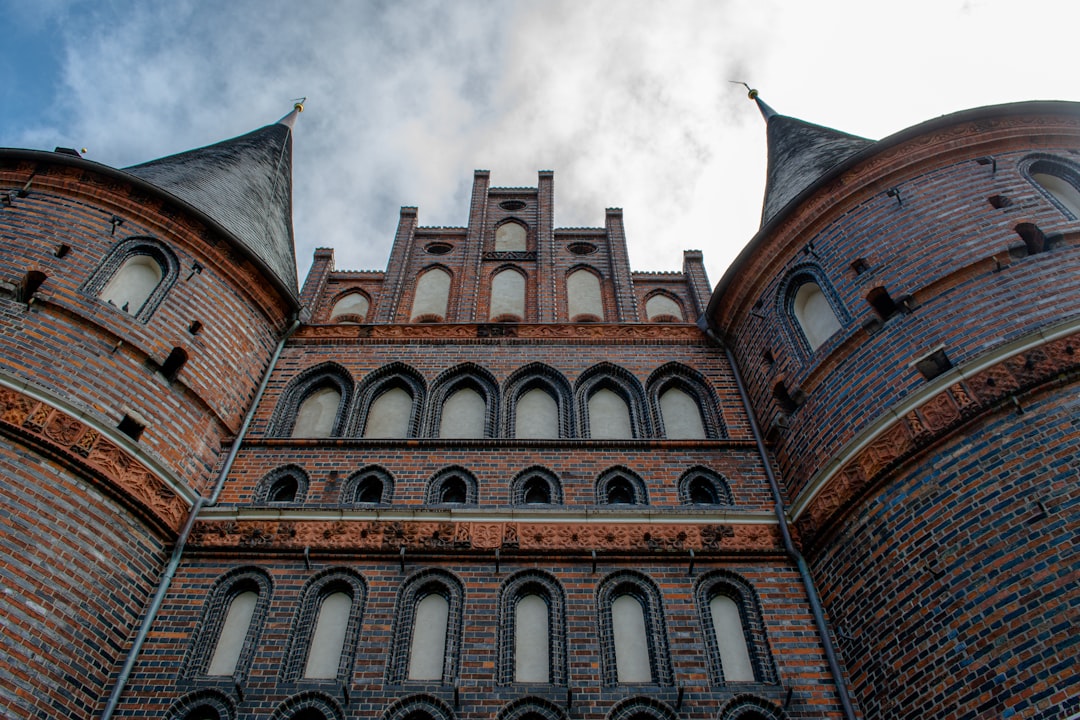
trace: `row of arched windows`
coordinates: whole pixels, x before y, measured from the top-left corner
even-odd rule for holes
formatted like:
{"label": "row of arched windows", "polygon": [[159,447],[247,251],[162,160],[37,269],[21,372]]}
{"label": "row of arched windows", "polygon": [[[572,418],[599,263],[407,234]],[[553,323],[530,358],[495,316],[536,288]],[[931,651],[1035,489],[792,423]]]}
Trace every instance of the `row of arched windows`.
{"label": "row of arched windows", "polygon": [[674,362],[655,370],[644,386],[626,369],[604,362],[582,373],[573,388],[561,373],[542,363],[534,363],[513,373],[501,387],[489,371],[469,362],[442,373],[429,390],[422,376],[404,363],[394,363],[376,370],[355,387],[348,370],[335,363],[325,363],[299,374],[282,393],[267,434],[303,438],[344,437],[385,438],[476,438],[507,437],[537,439],[571,438],[626,439],[658,436],[673,439],[725,438],[715,393],[700,372]]}
{"label": "row of arched windows", "polygon": [[[391,684],[418,682],[453,685],[459,675],[466,587],[456,575],[441,569],[425,568],[410,575],[399,589],[393,610],[393,627],[386,660],[386,681]],[[599,646],[602,681],[606,686],[631,684],[674,685],[674,679],[662,591],[652,579],[639,571],[623,570],[610,574],[596,586],[595,607],[598,636],[575,641]],[[493,681],[501,685],[521,683],[566,686],[569,678],[566,595],[559,580],[548,572],[537,569],[516,572],[503,582],[497,596],[497,660]],[[284,682],[301,680],[348,680],[352,675],[368,592],[365,579],[348,568],[331,568],[317,574],[303,587],[281,674]],[[693,587],[712,683],[746,682],[771,683],[777,682],[756,594],[741,576],[722,569],[702,574]],[[269,609],[273,582],[265,570],[247,567],[227,572],[213,587],[186,660],[185,673],[188,677],[243,676],[263,647],[262,629]]]}
{"label": "row of arched windows", "polygon": [[[509,501],[515,505],[561,505],[563,501],[562,483],[555,473],[541,466],[534,466],[517,473],[509,483]],[[705,467],[696,466],[683,473],[676,482],[679,501],[685,505],[729,506],[734,504],[729,484],[722,476]],[[358,505],[384,505],[393,503],[395,483],[393,476],[384,468],[372,465],[351,474],[343,483],[340,495],[342,503]],[[459,466],[450,466],[437,471],[426,483],[424,502],[428,504],[479,504],[479,482],[468,470]],[[600,473],[595,483],[595,502],[599,505],[649,505],[647,486],[640,476],[625,467],[617,466]],[[268,473],[255,488],[255,501],[266,503],[299,503],[304,501],[309,485],[308,474],[297,465],[287,465]]]}

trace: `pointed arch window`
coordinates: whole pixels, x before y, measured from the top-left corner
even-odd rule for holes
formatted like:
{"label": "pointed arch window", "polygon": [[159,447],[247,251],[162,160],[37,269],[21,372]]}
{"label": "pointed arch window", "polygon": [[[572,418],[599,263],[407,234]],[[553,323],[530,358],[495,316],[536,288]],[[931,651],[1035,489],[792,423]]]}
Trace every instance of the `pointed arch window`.
{"label": "pointed arch window", "polygon": [[697,439],[725,437],[726,433],[720,413],[720,401],[706,378],[697,370],[673,361],[656,369],[647,380],[647,391],[651,407],[655,414],[657,434],[670,439]]}
{"label": "pointed arch window", "polygon": [[527,229],[521,224],[514,221],[509,221],[503,223],[496,228],[495,235],[495,252],[518,252],[527,250]]}
{"label": "pointed arch window", "polygon": [[353,474],[345,485],[342,495],[346,502],[351,502],[355,504],[389,504],[393,496],[393,479],[389,472],[379,466],[370,466]]}
{"label": "pointed arch window", "polygon": [[434,475],[428,484],[426,503],[433,504],[473,505],[477,503],[477,483],[475,478],[464,468],[454,466],[443,469]]}
{"label": "pointed arch window", "polygon": [[582,427],[582,436],[594,439],[628,439],[648,436],[651,423],[647,421],[641,385],[635,377],[622,368],[606,363],[601,363],[585,372],[578,381],[575,392],[578,396],[579,422]]}
{"label": "pointed arch window", "polygon": [[215,676],[232,676],[244,674],[258,645],[258,640],[268,607],[271,584],[268,576],[261,570],[253,568],[239,568],[221,577],[207,595],[209,599],[194,637],[194,643],[187,674]]}
{"label": "pointed arch window", "polygon": [[526,277],[519,270],[512,268],[506,268],[496,273],[492,278],[491,285],[489,319],[499,321],[522,320],[525,315],[526,293]]}
{"label": "pointed arch window", "polygon": [[622,396],[611,389],[602,387],[596,390],[589,398],[588,402],[589,424],[589,437],[595,439],[629,439],[634,438],[629,406]]}
{"label": "pointed arch window", "polygon": [[659,403],[666,437],[670,439],[706,439],[705,427],[697,400],[693,397],[678,387],[671,387],[661,393],[659,397]]}
{"label": "pointed arch window", "polygon": [[410,315],[412,322],[430,321],[441,322],[445,320],[447,312],[452,278],[449,272],[439,267],[432,267],[421,274],[417,280],[414,293],[413,303]]}
{"label": "pointed arch window", "polygon": [[820,286],[811,280],[800,284],[793,296],[792,311],[804,338],[813,352],[841,328],[840,322]]}
{"label": "pointed arch window", "polygon": [[302,678],[313,680],[327,680],[343,678],[351,671],[353,656],[360,629],[363,602],[366,595],[366,585],[363,579],[353,571],[342,568],[330,568],[313,577],[301,592],[300,608],[292,636],[285,671],[287,681]]}
{"label": "pointed arch window", "polygon": [[342,434],[353,385],[351,377],[345,369],[335,363],[323,363],[301,373],[289,383],[276,407],[267,432],[269,436],[303,438],[335,437]]}
{"label": "pointed arch window", "polygon": [[549,439],[572,436],[572,392],[565,378],[551,367],[538,363],[533,363],[518,370],[506,381],[504,396],[506,402],[504,416],[506,421],[505,436],[518,438]]}
{"label": "pointed arch window", "polygon": [[293,438],[324,438],[332,436],[338,416],[342,397],[340,391],[334,387],[322,387],[311,392],[302,402],[297,412],[292,434]]}
{"label": "pointed arch window", "polygon": [[486,415],[487,405],[484,398],[475,390],[466,386],[448,396],[443,404],[438,435],[441,438],[481,438],[485,436]]}
{"label": "pointed arch window", "polygon": [[519,473],[511,483],[511,499],[515,505],[562,504],[562,492],[560,483],[556,475],[545,468],[539,467],[533,467]]}
{"label": "pointed arch window", "polygon": [[443,571],[429,569],[420,571],[405,581],[399,593],[395,611],[395,624],[390,663],[390,682],[423,681],[450,684],[457,675],[464,597],[463,586],[457,578]]}
{"label": "pointed arch window", "polygon": [[604,681],[606,685],[646,683],[668,685],[673,681],[660,593],[656,584],[642,574],[631,571],[622,571],[609,576],[598,589],[597,605],[600,610],[600,630]]}
{"label": "pointed arch window", "polygon": [[330,313],[330,322],[345,323],[364,323],[370,310],[370,302],[365,294],[357,290],[344,295],[336,301]]}
{"label": "pointed arch window", "polygon": [[645,485],[641,478],[624,467],[615,467],[603,473],[599,478],[596,485],[597,504],[606,505],[647,505],[648,501]]}
{"label": "pointed arch window", "polygon": [[405,387],[397,386],[384,389],[371,403],[363,435],[364,438],[408,438],[414,403],[413,397]]}
{"label": "pointed arch window", "polygon": [[721,476],[707,468],[698,466],[689,470],[682,475],[678,482],[678,492],[680,500],[683,504],[702,505],[733,505],[732,494],[727,482]]}
{"label": "pointed arch window", "polygon": [[559,410],[557,401],[551,394],[541,387],[535,387],[521,394],[515,406],[515,437],[522,438],[552,439],[559,437]]}
{"label": "pointed arch window", "polygon": [[505,582],[500,593],[498,607],[499,629],[499,684],[522,683],[566,684],[565,596],[562,587],[554,577],[542,571],[530,570],[515,574]]}
{"label": "pointed arch window", "polygon": [[482,367],[473,363],[465,363],[441,373],[432,385],[431,403],[433,410],[427,422],[428,432],[431,436],[443,438],[482,438],[495,436],[497,427],[498,385],[491,373]]}
{"label": "pointed arch window", "polygon": [[571,322],[585,321],[602,322],[604,318],[603,300],[600,279],[591,269],[581,268],[570,273],[566,279],[568,315]]}
{"label": "pointed arch window", "polygon": [[166,246],[154,239],[138,237],[124,240],[113,249],[88,281],[83,290],[94,296],[145,323],[160,304],[175,281],[179,272],[179,263],[174,253]]}
{"label": "pointed arch window", "polygon": [[710,661],[710,669],[715,682],[753,682],[776,683],[776,673],[768,647],[761,611],[754,590],[743,578],[727,571],[713,571],[700,578],[696,587],[697,601]]}
{"label": "pointed arch window", "polygon": [[303,469],[296,465],[287,465],[276,469],[266,475],[257,485],[254,496],[255,501],[276,504],[304,502],[308,485],[308,478]]}
{"label": "pointed arch window", "polygon": [[657,292],[646,299],[645,307],[647,319],[651,321],[684,322],[684,314],[681,304],[674,298],[662,292]]}

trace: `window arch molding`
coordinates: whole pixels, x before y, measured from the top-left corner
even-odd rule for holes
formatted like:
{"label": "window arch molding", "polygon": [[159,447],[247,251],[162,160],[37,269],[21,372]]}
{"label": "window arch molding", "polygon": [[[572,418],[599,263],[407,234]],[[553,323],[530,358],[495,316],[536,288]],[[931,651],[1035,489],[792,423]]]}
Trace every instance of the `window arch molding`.
{"label": "window arch molding", "polygon": [[205,676],[209,668],[233,600],[242,593],[253,592],[257,594],[257,600],[249,622],[233,676],[243,676],[259,645],[258,641],[267,615],[273,585],[269,574],[259,567],[239,567],[226,573],[217,579],[207,594],[208,600],[205,604],[184,664],[184,675],[188,677]]}
{"label": "window arch molding", "polygon": [[609,390],[618,396],[626,403],[630,417],[631,436],[635,438],[649,437],[651,435],[648,414],[645,410],[644,392],[638,379],[625,369],[611,363],[603,362],[588,369],[579,377],[575,385],[576,407],[579,425],[578,432],[581,438],[591,438],[589,419],[589,401],[594,394],[601,390]]}
{"label": "window arch molding", "polygon": [[442,596],[448,605],[441,685],[452,685],[458,675],[465,596],[464,585],[458,577],[447,571],[433,568],[426,568],[415,572],[404,581],[399,591],[395,606],[393,639],[391,643],[387,682],[396,684],[408,681],[411,648],[418,604],[428,595],[435,594]]}
{"label": "window arch molding", "polygon": [[[680,502],[685,505],[708,505],[731,506],[735,504],[729,484],[723,476],[704,466],[699,465],[691,468],[684,472],[677,481],[678,495]],[[702,489],[710,491],[714,501],[710,502],[702,502]],[[703,487],[697,487],[698,483],[702,483]]]}
{"label": "window arch molding", "polygon": [[[334,567],[322,571],[312,577],[301,590],[298,610],[294,621],[283,671],[284,681],[294,681],[302,678],[306,682],[334,682],[346,679],[352,670],[355,651],[360,631],[364,605],[367,594],[367,584],[359,574],[348,568]],[[324,600],[336,593],[345,593],[351,601],[335,680],[304,677],[320,610]]]}
{"label": "window arch molding", "polygon": [[510,438],[516,437],[516,430],[518,401],[526,393],[535,389],[543,390],[555,401],[557,409],[558,438],[568,438],[573,436],[573,392],[569,383],[559,371],[544,363],[534,362],[515,370],[504,383],[503,395],[504,403],[502,415],[503,419],[503,436]]}
{"label": "window arch molding", "polygon": [[[383,467],[376,465],[368,465],[350,475],[342,487],[341,496],[343,503],[360,504],[373,504],[386,505],[392,502],[394,491],[394,480],[392,474]],[[373,494],[377,490],[378,500],[362,499],[360,497]],[[380,488],[373,487],[376,482]]]}
{"label": "window arch molding", "polygon": [[498,383],[488,370],[474,363],[469,362],[458,365],[443,372],[433,381],[428,403],[429,408],[425,434],[429,437],[436,438],[440,436],[440,427],[444,406],[448,398],[460,390],[469,389],[479,394],[485,404],[484,425],[483,438],[497,437],[498,428],[497,418],[499,403]]}
{"label": "window arch molding", "polygon": [[536,696],[526,696],[515,700],[504,706],[496,716],[497,720],[522,720],[534,718],[540,718],[544,720],[569,720],[567,713],[562,707],[547,699]]}
{"label": "window arch molding", "polygon": [[174,252],[166,245],[154,238],[146,236],[134,236],[122,240],[111,249],[84,285],[82,290],[87,294],[99,298],[116,275],[129,260],[141,257],[151,258],[160,269],[161,277],[137,310],[125,312],[144,324],[161,304],[179,275],[180,264]]}
{"label": "window arch molding", "polygon": [[412,406],[408,423],[408,437],[417,437],[420,433],[422,413],[426,397],[426,384],[423,378],[415,369],[401,362],[393,362],[371,372],[361,381],[357,390],[358,404],[354,417],[349,423],[349,436],[360,437],[365,431],[372,405],[384,392],[396,388],[404,389],[412,398]]}
{"label": "window arch molding", "polygon": [[[777,314],[790,344],[796,349],[799,356],[805,358],[812,356],[819,348],[845,329],[851,320],[839,296],[820,267],[810,263],[803,263],[790,269],[780,286],[777,296]],[[796,312],[796,299],[800,288],[811,283],[817,286],[833,315],[839,327],[817,345],[813,346]]]}
{"label": "window arch molding", "polygon": [[[449,504],[476,505],[478,501],[478,483],[474,475],[464,467],[453,465],[440,469],[428,480],[425,498],[425,504]],[[464,492],[464,500],[446,500],[445,498],[448,492],[453,491],[454,497],[460,497],[462,488]],[[449,484],[454,482],[454,488]],[[460,489],[457,481],[460,481]]]}
{"label": "window arch molding", "polygon": [[[275,469],[266,474],[257,484],[253,498],[256,503],[272,503],[276,502],[301,503],[305,500],[309,485],[309,478],[306,472],[299,465],[289,464]],[[292,499],[282,500],[275,499],[275,495],[281,488],[281,484],[290,480],[295,481],[295,492]]]}
{"label": "window arch molding", "polygon": [[664,419],[661,404],[661,398],[665,392],[671,389],[679,389],[694,400],[698,408],[706,438],[711,439],[722,439],[728,436],[722,419],[719,415],[720,402],[716,392],[706,378],[699,372],[681,363],[670,362],[658,368],[651,374],[646,383],[647,393],[652,411],[655,431],[658,436],[666,436]]}
{"label": "window arch molding", "polygon": [[289,437],[293,432],[298,413],[304,401],[314,393],[325,388],[330,388],[338,392],[340,399],[336,416],[329,437],[341,437],[344,433],[353,396],[354,382],[349,371],[336,362],[324,362],[303,371],[290,382],[282,393],[269,423],[268,437]]}
{"label": "window arch molding", "polygon": [[642,606],[652,681],[644,684],[667,686],[673,685],[673,674],[669,652],[664,609],[659,588],[651,578],[635,571],[623,570],[611,574],[601,582],[597,590],[596,599],[599,617],[602,675],[603,683],[607,686],[618,685],[612,606],[615,600],[625,595],[635,598]]}
{"label": "window arch molding", "polygon": [[504,581],[499,591],[497,609],[499,639],[498,660],[498,681],[500,685],[514,684],[516,667],[515,642],[517,633],[516,620],[516,607],[519,600],[528,595],[540,596],[546,603],[548,608],[549,674],[549,685],[567,685],[566,601],[564,589],[559,581],[551,574],[540,570],[524,570],[511,576]]}
{"label": "window arch molding", "polygon": [[270,720],[315,720],[317,712],[324,720],[344,720],[345,716],[344,710],[335,699],[324,693],[316,691],[304,691],[285,700],[273,713]]}
{"label": "window arch molding", "polygon": [[211,689],[202,689],[185,695],[174,702],[165,716],[166,720],[191,720],[195,718],[212,718],[216,716],[216,720],[233,720],[235,716],[235,705],[233,701],[226,693]]}
{"label": "window arch molding", "polygon": [[722,595],[731,599],[738,608],[745,641],[754,675],[754,682],[772,684],[777,683],[777,673],[769,647],[758,596],[752,586],[738,574],[725,570],[714,570],[703,575],[695,582],[695,594],[709,661],[709,670],[713,682],[717,684],[726,682],[720,659],[720,650],[715,633],[710,602],[717,596]]}
{"label": "window arch molding", "polygon": [[[596,483],[596,504],[601,505],[625,504],[632,505],[649,505],[646,485],[640,476],[625,466],[615,466],[606,470],[598,476]],[[625,498],[628,491],[630,495],[626,501],[613,501],[612,497],[616,494],[621,498]]]}
{"label": "window arch molding", "polygon": [[616,704],[608,714],[605,720],[638,720],[642,718],[650,718],[654,720],[678,720],[679,716],[670,706],[659,700],[648,697],[638,696],[624,699]]}
{"label": "window arch molding", "polygon": [[382,716],[382,720],[455,720],[455,715],[450,707],[440,699],[430,694],[416,694],[398,700],[388,707]]}
{"label": "window arch molding", "polygon": [[[645,310],[647,322],[653,322],[679,323],[688,322],[685,304],[681,298],[666,290],[657,289],[647,293],[643,299],[644,301],[642,306]],[[668,312],[660,312],[652,313],[649,309],[649,305],[655,299],[670,301],[678,311],[678,315]]]}
{"label": "window arch molding", "polygon": [[[1076,207],[1077,202],[1071,202],[1072,198],[1062,195],[1062,192],[1080,194],[1080,168],[1068,160],[1051,154],[1040,153],[1027,156],[1019,164],[1021,174],[1061,212],[1071,220],[1080,219],[1080,207]],[[1064,183],[1069,187],[1058,189],[1051,188],[1037,178],[1038,175],[1049,175]]]}
{"label": "window arch molding", "polygon": [[781,709],[769,701],[751,694],[738,694],[723,706],[718,716],[718,720],[788,720],[788,715]]}
{"label": "window arch molding", "polygon": [[[551,505],[563,505],[563,495],[561,483],[557,475],[546,467],[536,465],[528,468],[518,473],[511,482],[510,487],[511,504],[517,505],[544,504]],[[548,501],[542,504],[533,498],[535,491],[546,487]]]}

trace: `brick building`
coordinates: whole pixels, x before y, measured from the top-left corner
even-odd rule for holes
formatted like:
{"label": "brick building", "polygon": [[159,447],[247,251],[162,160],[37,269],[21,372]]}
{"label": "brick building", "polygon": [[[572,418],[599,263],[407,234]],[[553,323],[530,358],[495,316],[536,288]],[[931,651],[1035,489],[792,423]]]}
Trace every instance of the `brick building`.
{"label": "brick building", "polygon": [[223,719],[777,720],[781,718],[1068,718],[1080,714],[1077,448],[1080,231],[1080,108],[1070,103],[1021,103],[946,115],[875,143],[778,114],[757,99],[767,125],[769,171],[760,230],[713,290],[698,251],[685,251],[680,273],[631,270],[620,209],[607,210],[604,228],[555,228],[554,173],[541,170],[535,187],[492,187],[488,171],[476,171],[466,227],[422,227],[418,209],[404,206],[385,271],[338,270],[332,249],[319,249],[301,287],[296,277],[291,218],[291,114],[278,123],[225,142],[119,171],[63,151],[0,150],[3,345],[0,349],[0,578],[0,713],[6,717]]}

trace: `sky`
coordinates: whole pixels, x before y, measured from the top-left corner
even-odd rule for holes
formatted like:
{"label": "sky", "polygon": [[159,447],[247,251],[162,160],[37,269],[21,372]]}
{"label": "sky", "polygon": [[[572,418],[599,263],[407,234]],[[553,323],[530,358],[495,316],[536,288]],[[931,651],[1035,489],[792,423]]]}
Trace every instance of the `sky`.
{"label": "sky", "polygon": [[418,206],[420,225],[465,226],[474,169],[490,169],[492,186],[535,186],[538,169],[554,170],[556,227],[601,227],[606,207],[622,207],[634,270],[679,270],[684,249],[701,249],[713,284],[759,228],[766,165],[765,124],[738,81],[750,83],[780,113],[876,140],[939,115],[979,106],[1036,99],[1080,101],[1074,46],[1080,5],[1062,0],[906,0],[902,2],[761,0],[450,0],[438,1],[222,0],[0,0],[0,146],[51,150],[55,146],[86,148],[85,158],[121,168],[248,133],[289,113],[296,98],[308,98],[294,131],[294,226],[301,279],[316,247],[333,247],[337,269],[384,269],[401,206]]}

